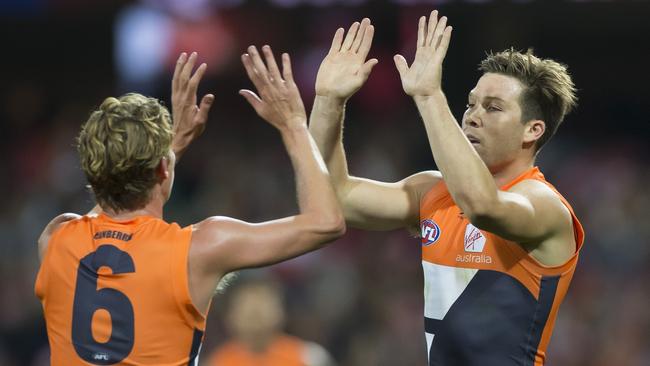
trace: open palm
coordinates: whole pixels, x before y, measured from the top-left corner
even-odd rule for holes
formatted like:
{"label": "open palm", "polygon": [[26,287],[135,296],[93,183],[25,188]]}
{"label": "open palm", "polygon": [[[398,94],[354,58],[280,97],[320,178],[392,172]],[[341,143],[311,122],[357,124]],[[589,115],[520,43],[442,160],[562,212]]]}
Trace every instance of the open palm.
{"label": "open palm", "polygon": [[438,11],[433,11],[430,16],[427,24],[426,17],[421,17],[419,21],[418,28],[417,47],[414,61],[409,68],[404,57],[400,55],[396,55],[394,60],[399,73],[404,91],[411,96],[424,96],[431,95],[437,90],[441,88],[442,64],[448,48],[452,30],[451,26],[446,26],[447,18],[445,17],[438,19]]}
{"label": "open palm", "polygon": [[353,23],[343,40],[344,28],[339,28],[336,32],[330,49],[319,69],[316,81],[316,95],[347,99],[359,89],[368,78],[373,66],[377,64],[377,58],[366,61],[371,45],[374,33],[374,28],[370,23],[370,19],[364,18],[361,23],[357,22]]}
{"label": "open palm", "polygon": [[192,71],[198,56],[195,51],[188,57],[186,53],[181,54],[177,61],[172,81],[172,107],[173,127],[174,137],[172,143],[172,147],[178,159],[192,142],[203,133],[208,117],[208,113],[214,100],[214,96],[210,94],[205,95],[201,100],[200,107],[197,103],[197,92],[198,86],[208,66],[204,63],[200,65],[192,76]]}

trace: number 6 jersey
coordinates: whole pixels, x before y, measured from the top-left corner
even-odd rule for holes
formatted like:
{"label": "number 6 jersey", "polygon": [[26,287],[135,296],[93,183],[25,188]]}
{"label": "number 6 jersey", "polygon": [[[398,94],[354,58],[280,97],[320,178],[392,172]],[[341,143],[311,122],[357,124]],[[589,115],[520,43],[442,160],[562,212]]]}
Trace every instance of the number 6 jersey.
{"label": "number 6 jersey", "polygon": [[191,227],[182,228],[151,216],[140,216],[128,221],[114,221],[103,213],[96,217],[86,216],[63,224],[52,235],[36,280],[35,290],[43,305],[51,353],[51,365],[196,365],[205,326],[205,316],[192,304],[188,284],[188,254],[191,236]]}
{"label": "number 6 jersey", "polygon": [[444,182],[437,184],[422,199],[420,209],[425,308],[425,332],[430,366],[451,365],[475,366],[542,365],[559,306],[565,295],[574,272],[584,235],[583,230],[570,205],[544,178],[535,166],[500,189],[505,190],[526,179],[540,180],[554,190],[571,213],[576,245],[576,253],[562,265],[551,267],[540,264],[515,242],[508,241],[489,232],[480,230],[470,223],[453,201]]}

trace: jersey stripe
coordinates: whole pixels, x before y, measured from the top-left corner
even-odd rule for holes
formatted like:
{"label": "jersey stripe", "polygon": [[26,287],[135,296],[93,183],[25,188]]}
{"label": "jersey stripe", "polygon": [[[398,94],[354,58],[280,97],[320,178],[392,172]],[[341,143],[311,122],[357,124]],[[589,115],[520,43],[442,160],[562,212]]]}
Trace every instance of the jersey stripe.
{"label": "jersey stripe", "polygon": [[538,307],[535,313],[529,340],[527,343],[526,353],[529,359],[528,363],[526,365],[534,366],[536,354],[551,310],[554,302],[560,276],[542,277],[538,303]]}

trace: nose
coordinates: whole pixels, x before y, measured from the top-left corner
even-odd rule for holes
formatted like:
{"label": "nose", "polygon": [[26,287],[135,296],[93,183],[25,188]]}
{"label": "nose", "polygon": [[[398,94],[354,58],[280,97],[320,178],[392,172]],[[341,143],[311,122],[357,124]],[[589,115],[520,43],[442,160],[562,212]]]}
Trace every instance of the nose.
{"label": "nose", "polygon": [[471,108],[473,109],[468,109],[465,114],[463,124],[468,126],[470,127],[477,128],[481,126],[482,124],[480,117],[477,111],[478,111],[479,108]]}
{"label": "nose", "polygon": [[479,127],[479,123],[473,118],[468,118],[466,121],[466,125],[470,127],[477,128]]}

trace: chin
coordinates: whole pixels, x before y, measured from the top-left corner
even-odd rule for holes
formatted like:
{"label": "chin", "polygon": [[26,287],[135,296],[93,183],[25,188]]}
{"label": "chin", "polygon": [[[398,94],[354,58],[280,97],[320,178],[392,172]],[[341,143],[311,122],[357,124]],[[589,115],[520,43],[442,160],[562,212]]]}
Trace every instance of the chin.
{"label": "chin", "polygon": [[484,149],[479,145],[472,145],[474,149],[479,156],[483,161],[486,161],[486,158],[484,154]]}

